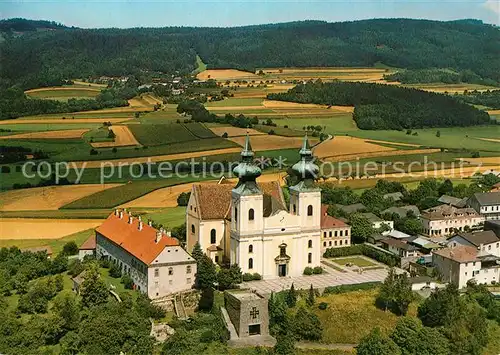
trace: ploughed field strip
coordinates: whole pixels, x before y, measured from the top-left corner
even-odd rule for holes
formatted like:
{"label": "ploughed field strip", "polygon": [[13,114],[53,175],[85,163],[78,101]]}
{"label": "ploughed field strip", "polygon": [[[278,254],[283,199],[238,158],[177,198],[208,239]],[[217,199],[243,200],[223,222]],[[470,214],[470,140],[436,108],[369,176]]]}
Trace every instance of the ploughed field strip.
{"label": "ploughed field strip", "polygon": [[80,138],[85,133],[89,131],[88,129],[77,129],[73,130],[61,130],[49,131],[35,132],[16,134],[5,136],[0,136],[0,140],[11,139],[76,139]]}
{"label": "ploughed field strip", "polygon": [[99,142],[91,143],[92,146],[96,148],[116,147],[129,146],[135,146],[140,144],[130,130],[128,126],[122,125],[115,125],[110,128],[115,135],[114,141],[104,142]]}

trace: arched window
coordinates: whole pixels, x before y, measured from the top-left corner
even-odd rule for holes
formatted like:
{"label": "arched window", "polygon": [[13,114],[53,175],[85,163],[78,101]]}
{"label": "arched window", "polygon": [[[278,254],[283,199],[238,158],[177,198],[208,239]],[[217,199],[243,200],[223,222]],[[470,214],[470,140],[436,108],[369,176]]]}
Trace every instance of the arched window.
{"label": "arched window", "polygon": [[216,230],[214,229],[212,229],[210,233],[210,242],[211,244],[215,244],[216,242]]}
{"label": "arched window", "polygon": [[253,253],[253,245],[249,245],[248,250],[249,253]]}
{"label": "arched window", "polygon": [[308,243],[308,248],[312,248],[313,245],[312,240],[309,240]]}
{"label": "arched window", "polygon": [[308,253],[308,263],[312,263],[312,253]]}
{"label": "arched window", "polygon": [[249,258],[248,263],[248,269],[253,269],[253,258]]}
{"label": "arched window", "polygon": [[191,233],[193,233],[194,235],[195,231],[195,227],[193,223],[191,226]]}
{"label": "arched window", "polygon": [[238,216],[238,209],[239,208],[235,207],[235,214],[234,218],[235,222],[237,222]]}
{"label": "arched window", "polygon": [[296,204],[293,204],[293,213],[296,214]]}
{"label": "arched window", "polygon": [[311,205],[309,205],[307,209],[307,214],[308,216],[312,216],[313,214],[313,206]]}
{"label": "arched window", "polygon": [[248,219],[251,221],[254,220],[254,209],[250,208],[252,209],[249,209],[248,215]]}

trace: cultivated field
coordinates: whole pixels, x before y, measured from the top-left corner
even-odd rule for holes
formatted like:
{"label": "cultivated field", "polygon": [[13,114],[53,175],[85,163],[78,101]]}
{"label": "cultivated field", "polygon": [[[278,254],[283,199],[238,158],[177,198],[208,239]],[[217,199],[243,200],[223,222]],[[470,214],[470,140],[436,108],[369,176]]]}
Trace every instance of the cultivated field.
{"label": "cultivated field", "polygon": [[24,92],[30,97],[40,99],[50,99],[55,100],[66,101],[71,98],[82,99],[95,98],[101,91],[101,89],[96,87],[88,87],[77,85],[69,85],[71,86],[55,87],[51,87],[39,88],[26,91]]}
{"label": "cultivated field", "polygon": [[60,139],[76,139],[81,138],[81,136],[89,130],[87,129],[77,129],[73,130],[63,130],[47,131],[24,133],[5,136],[0,136],[0,139]]}
{"label": "cultivated field", "polygon": [[238,70],[230,69],[211,69],[200,72],[196,77],[200,80],[206,80],[210,79],[221,80],[233,80],[231,79],[237,80],[250,79],[256,80],[260,78],[259,76],[253,73]]}
{"label": "cultivated field", "polygon": [[19,218],[2,218],[0,221],[1,228],[0,239],[8,240],[17,239],[58,239],[68,235],[99,226],[103,220],[87,219],[41,219]]}
{"label": "cultivated field", "polygon": [[230,126],[225,126],[221,127],[210,127],[210,130],[215,134],[219,136],[221,136],[225,133],[227,133],[228,137],[243,136],[247,134],[252,136],[255,135],[260,135],[265,134],[265,133],[258,131],[254,129],[248,129]]}
{"label": "cultivated field", "polygon": [[323,142],[313,149],[314,155],[319,158],[322,159],[340,156],[345,156],[365,154],[368,153],[392,151],[396,149],[366,142],[366,140],[360,139],[353,137],[337,136],[332,139]]}
{"label": "cultivated field", "polygon": [[190,192],[192,188],[192,183],[178,185],[162,188],[147,194],[134,200],[128,202],[119,206],[119,208],[132,208],[130,207],[152,208],[177,207],[177,197],[183,192]]}
{"label": "cultivated field", "polygon": [[0,193],[0,211],[46,210],[56,210],[65,205],[71,202],[103,190],[120,185],[121,184],[107,184],[103,185],[93,184],[87,184],[84,185],[51,186],[7,191]]}
{"label": "cultivated field", "polygon": [[128,126],[120,125],[114,125],[109,128],[114,132],[115,136],[114,141],[105,142],[101,142],[91,143],[92,146],[96,148],[115,147],[129,146],[133,146],[140,145],[130,130]]}
{"label": "cultivated field", "polygon": [[[47,124],[70,124],[93,123],[101,124],[104,122],[109,122],[113,123],[124,122],[131,120],[133,118],[112,118],[104,117],[102,118],[65,118],[67,119],[57,118],[23,119],[21,118],[13,120],[1,120],[0,125],[4,126],[5,125],[29,125],[36,124],[45,125],[48,131],[51,127]],[[23,129],[26,129],[22,126],[19,126]]]}
{"label": "cultivated field", "polygon": [[[264,135],[260,136],[252,136],[251,142],[252,148],[256,151],[260,151],[281,149],[294,148],[299,149],[302,143],[303,139],[299,137],[286,137],[274,135]],[[245,139],[244,135],[237,137],[228,138],[228,139],[242,146],[244,145]],[[319,141],[315,139],[311,139],[309,143],[314,144]]]}

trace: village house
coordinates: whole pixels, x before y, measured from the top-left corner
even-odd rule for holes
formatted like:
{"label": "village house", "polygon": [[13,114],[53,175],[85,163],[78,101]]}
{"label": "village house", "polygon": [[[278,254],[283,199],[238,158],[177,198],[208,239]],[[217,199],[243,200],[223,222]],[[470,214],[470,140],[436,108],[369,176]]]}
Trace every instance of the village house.
{"label": "village house", "polygon": [[383,248],[396,255],[403,258],[411,257],[415,257],[418,255],[416,247],[405,242],[399,239],[391,238],[387,238],[380,240],[380,242]]}
{"label": "village house", "polygon": [[447,246],[453,248],[459,246],[467,246],[474,247],[483,254],[489,254],[494,255],[500,257],[500,238],[491,230],[486,230],[488,231],[483,231],[467,233],[463,232],[462,233],[458,233],[448,240]]}
{"label": "village house", "polygon": [[498,282],[500,277],[500,258],[492,255],[480,255],[480,252],[474,247],[461,245],[453,248],[446,248],[434,251],[432,255],[432,261],[434,266],[441,276],[442,281],[449,282],[454,282],[460,288],[464,288],[469,280],[474,280],[479,284],[489,284]]}
{"label": "village house", "polygon": [[362,216],[372,223],[372,226],[376,231],[384,227],[389,229],[385,230],[387,231],[380,232],[384,235],[388,234],[390,231],[394,229],[394,221],[390,220],[385,220],[379,217],[372,213],[361,213]]}
{"label": "village house", "polygon": [[239,181],[232,189],[224,184],[195,184],[187,207],[186,218],[187,247],[190,252],[198,242],[203,251],[215,261],[221,263],[224,259],[232,264],[238,264],[243,273],[258,273],[265,279],[289,276],[293,277],[302,275],[305,267],[316,267],[321,265],[321,192],[313,183],[319,168],[312,162],[313,158],[307,136],[300,151],[301,160],[291,168],[298,182],[290,188],[290,205],[288,209],[278,182],[258,184],[256,180],[261,174],[260,168],[254,164],[254,154],[251,148],[249,135],[247,135],[240,164],[233,170]]}
{"label": "village house", "polygon": [[463,208],[465,207],[467,202],[467,198],[459,198],[447,195],[442,195],[438,200],[438,202],[452,206],[458,208]]}
{"label": "village house", "polygon": [[417,206],[413,205],[408,205],[406,206],[402,206],[398,207],[394,206],[382,211],[381,213],[382,215],[389,214],[397,214],[400,218],[404,218],[408,216],[408,215],[412,215],[416,217],[420,217],[420,212]]}
{"label": "village house", "polygon": [[450,235],[457,231],[465,231],[470,229],[479,228],[484,221],[484,217],[480,216],[473,208],[464,208],[460,209],[449,205],[441,205],[436,207],[428,209],[422,212],[420,220],[422,224],[424,233],[431,236],[440,235]]}
{"label": "village house", "polygon": [[467,202],[467,206],[471,207],[478,213],[486,220],[500,220],[500,191],[494,192],[476,193],[472,196],[471,196]]}
{"label": "village house", "polygon": [[82,260],[87,256],[95,256],[96,244],[96,238],[95,234],[89,237],[79,248],[79,252],[78,257],[81,261]]}
{"label": "village house", "polygon": [[140,217],[135,217],[123,210],[117,210],[107,218],[103,224],[96,229],[96,255],[98,259],[106,259],[118,264],[123,274],[127,274],[132,278],[135,288],[145,293],[152,299],[162,297],[180,291],[191,289],[195,281],[196,267],[196,262],[180,245],[178,240],[172,237],[162,229],[158,230],[143,222]]}
{"label": "village house", "polygon": [[328,205],[321,205],[321,234],[322,254],[327,250],[325,249],[331,248],[347,246],[351,245],[351,227],[344,222],[331,216],[327,214]]}

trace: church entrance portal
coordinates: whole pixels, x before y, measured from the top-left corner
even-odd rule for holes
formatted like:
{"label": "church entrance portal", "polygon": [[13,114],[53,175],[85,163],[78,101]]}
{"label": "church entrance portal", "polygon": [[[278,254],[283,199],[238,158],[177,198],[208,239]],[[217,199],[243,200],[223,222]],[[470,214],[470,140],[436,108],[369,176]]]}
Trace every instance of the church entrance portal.
{"label": "church entrance portal", "polygon": [[286,276],[286,266],[288,265],[284,264],[280,264],[279,266],[278,264],[278,273],[279,277],[283,277]]}

